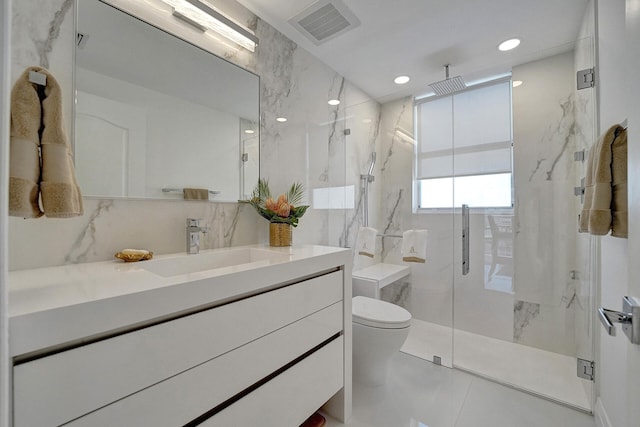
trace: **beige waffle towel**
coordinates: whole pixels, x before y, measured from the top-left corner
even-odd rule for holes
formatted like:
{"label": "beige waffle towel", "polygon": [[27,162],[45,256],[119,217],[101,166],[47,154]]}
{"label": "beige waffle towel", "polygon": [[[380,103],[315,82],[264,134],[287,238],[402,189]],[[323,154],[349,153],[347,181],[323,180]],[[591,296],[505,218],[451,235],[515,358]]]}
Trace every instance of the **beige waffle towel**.
{"label": "beige waffle towel", "polygon": [[611,229],[611,236],[627,238],[628,232],[627,170],[627,131],[619,125],[614,125],[606,132],[590,150],[585,181],[585,197],[583,209],[580,216],[579,232],[588,232],[594,235],[607,235]]}
{"label": "beige waffle towel", "polygon": [[[71,149],[63,129],[61,89],[54,77],[45,69],[39,67],[29,67],[20,76],[12,89],[11,100],[9,215],[36,219],[44,214],[49,217],[62,218],[83,215],[82,197],[76,181]],[[35,71],[46,75],[47,82],[45,88],[29,81],[29,71]],[[39,204],[39,195],[42,200],[42,210]]]}
{"label": "beige waffle towel", "polygon": [[208,189],[192,188],[183,188],[183,196],[185,200],[209,200],[209,193]]}

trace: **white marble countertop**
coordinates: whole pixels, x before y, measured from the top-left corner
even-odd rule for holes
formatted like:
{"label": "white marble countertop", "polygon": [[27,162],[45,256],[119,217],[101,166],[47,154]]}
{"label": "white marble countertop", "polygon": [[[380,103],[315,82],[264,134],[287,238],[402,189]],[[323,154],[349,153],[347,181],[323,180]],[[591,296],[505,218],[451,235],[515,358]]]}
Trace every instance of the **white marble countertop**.
{"label": "white marble countertop", "polygon": [[351,249],[309,245],[277,248],[262,244],[202,251],[193,257],[246,248],[254,248],[275,253],[275,258],[207,270],[164,277],[146,270],[144,263],[187,256],[180,254],[154,256],[154,260],[135,263],[125,263],[119,260],[16,271],[9,272],[10,351],[12,356],[21,355],[113,332],[123,328],[155,321],[203,306],[218,304],[262,291],[289,281],[351,262]]}

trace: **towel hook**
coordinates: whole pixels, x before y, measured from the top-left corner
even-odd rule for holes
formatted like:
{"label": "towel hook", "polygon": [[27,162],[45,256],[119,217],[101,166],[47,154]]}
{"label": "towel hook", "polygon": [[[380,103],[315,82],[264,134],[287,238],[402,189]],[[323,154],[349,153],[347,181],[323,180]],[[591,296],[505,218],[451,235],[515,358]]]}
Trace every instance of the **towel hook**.
{"label": "towel hook", "polygon": [[47,77],[46,74],[37,71],[31,70],[29,72],[29,81],[38,85],[42,86],[46,86]]}

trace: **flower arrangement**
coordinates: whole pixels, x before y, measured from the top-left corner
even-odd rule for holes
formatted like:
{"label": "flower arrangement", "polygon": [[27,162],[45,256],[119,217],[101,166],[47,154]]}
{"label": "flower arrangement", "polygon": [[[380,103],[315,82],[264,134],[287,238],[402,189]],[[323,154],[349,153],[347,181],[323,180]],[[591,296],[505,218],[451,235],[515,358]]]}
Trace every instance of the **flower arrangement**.
{"label": "flower arrangement", "polygon": [[251,198],[248,202],[253,206],[260,215],[271,223],[278,223],[287,224],[296,227],[300,218],[304,215],[309,206],[307,205],[299,205],[302,201],[304,189],[301,183],[294,183],[286,193],[282,194],[276,199],[273,198],[268,184],[268,180],[264,179],[259,179]]}

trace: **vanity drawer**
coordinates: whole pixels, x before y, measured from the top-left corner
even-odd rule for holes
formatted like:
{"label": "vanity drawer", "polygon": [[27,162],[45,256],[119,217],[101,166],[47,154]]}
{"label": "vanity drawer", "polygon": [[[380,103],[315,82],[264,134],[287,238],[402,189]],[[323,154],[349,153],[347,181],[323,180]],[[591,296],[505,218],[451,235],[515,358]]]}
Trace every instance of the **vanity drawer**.
{"label": "vanity drawer", "polygon": [[240,400],[204,422],[199,426],[214,427],[236,427],[252,426],[271,427],[298,426],[343,387],[343,337],[340,337],[320,349]]}
{"label": "vanity drawer", "polygon": [[52,355],[14,366],[14,422],[16,427],[58,425],[74,419],[241,346],[342,300],[343,290],[343,271],[331,273],[218,307]]}
{"label": "vanity drawer", "polygon": [[260,381],[342,330],[342,303],[338,302],[318,312],[201,365],[166,380],[71,422],[68,426],[109,427],[115,425],[114,420],[126,420],[126,425],[138,426],[171,427],[184,425]]}

